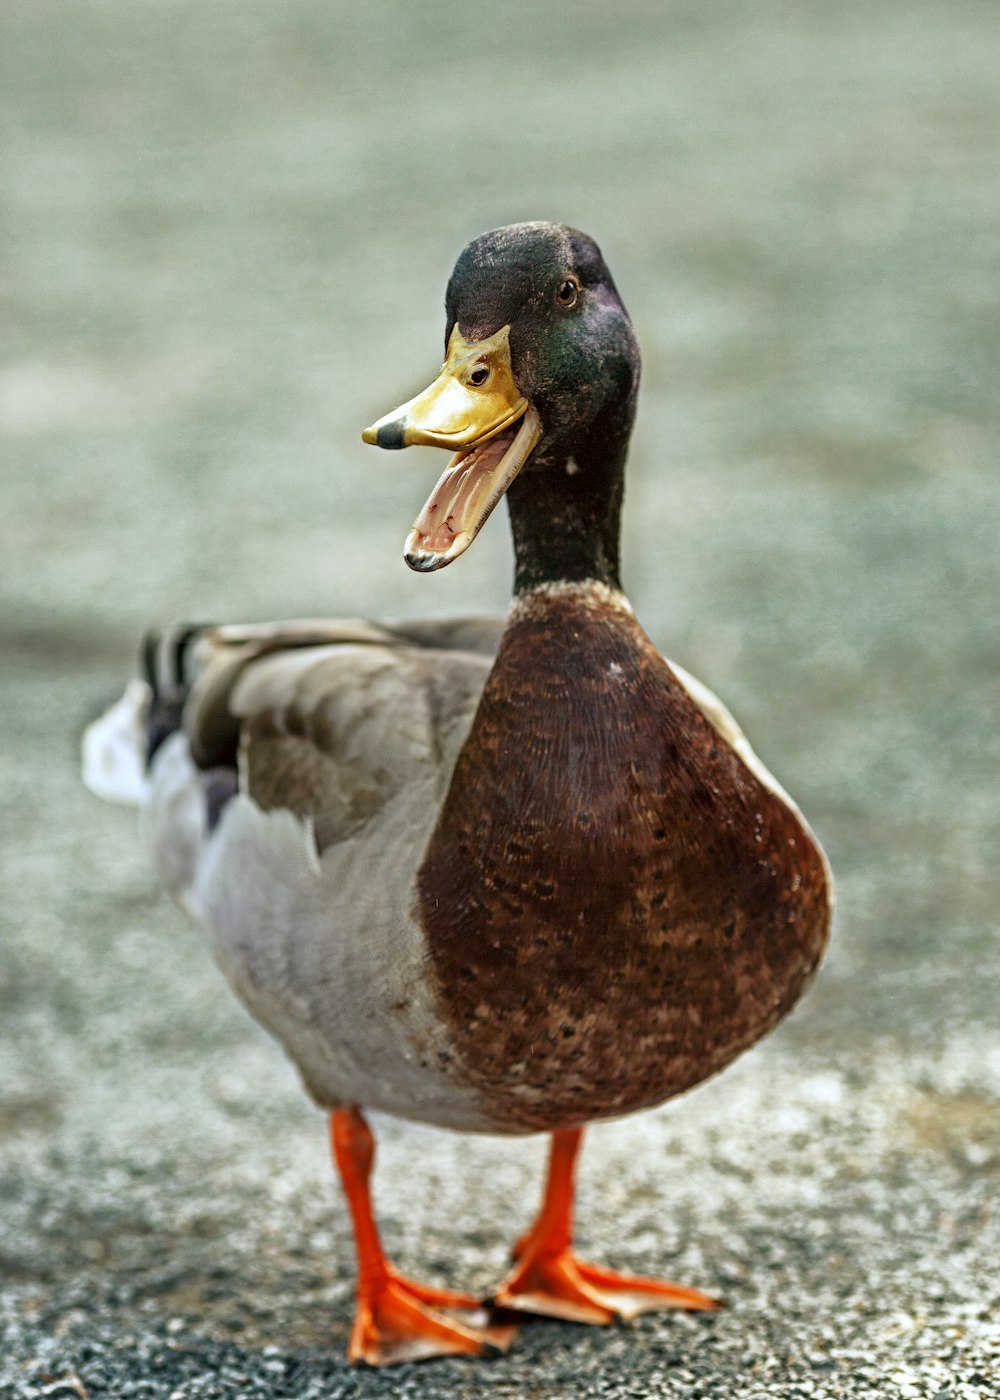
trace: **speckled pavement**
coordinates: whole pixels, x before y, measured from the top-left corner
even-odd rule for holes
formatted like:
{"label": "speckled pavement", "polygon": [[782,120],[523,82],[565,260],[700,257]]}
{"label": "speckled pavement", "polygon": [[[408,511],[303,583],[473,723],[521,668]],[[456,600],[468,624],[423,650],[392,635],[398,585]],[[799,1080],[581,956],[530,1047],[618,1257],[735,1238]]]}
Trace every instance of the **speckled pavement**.
{"label": "speckled pavement", "polygon": [[[418,1396],[425,1400],[669,1397],[969,1400],[1000,1396],[1000,1115],[997,471],[1000,209],[998,14],[993,3],[673,3],[342,6],[329,0],[166,2],[8,0],[0,14],[3,339],[0,351],[0,1393],[5,1399]],[[441,356],[443,285],[457,250],[480,229],[521,217],[559,217],[598,237],[636,322],[646,366],[627,495],[626,580],[642,620],[664,649],[722,693],[826,842],[840,890],[835,943],[818,984],[781,1030],[716,1081],[658,1111],[592,1130],[581,1170],[579,1245],[593,1258],[718,1291],[729,1306],[714,1317],[648,1316],[629,1329],[526,1325],[508,1357],[363,1372],[345,1366],[354,1262],[322,1125],[277,1048],[243,1014],[184,918],[160,896],[127,811],[102,806],[79,787],[75,754],[81,725],[120,688],[143,627],[173,619],[419,613],[503,607],[511,558],[501,513],[459,565],[429,579],[405,570],[401,542],[440,464],[431,452],[395,457],[362,447],[359,428],[426,381]],[[544,1143],[448,1135],[380,1122],[377,1195],[388,1246],[418,1276],[488,1292],[536,1201]]]}

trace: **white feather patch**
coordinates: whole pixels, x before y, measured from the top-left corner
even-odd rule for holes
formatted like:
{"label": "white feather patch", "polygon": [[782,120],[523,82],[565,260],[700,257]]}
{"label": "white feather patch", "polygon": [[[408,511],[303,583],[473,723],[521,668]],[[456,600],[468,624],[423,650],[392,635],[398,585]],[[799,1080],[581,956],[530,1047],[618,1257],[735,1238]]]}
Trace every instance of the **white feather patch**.
{"label": "white feather patch", "polygon": [[129,684],[123,696],[85,731],[82,742],[82,776],[85,786],[98,797],[108,801],[137,806],[142,800],[148,784],[145,768],[145,751],[146,739],[143,718],[150,696],[149,686],[135,678]]}

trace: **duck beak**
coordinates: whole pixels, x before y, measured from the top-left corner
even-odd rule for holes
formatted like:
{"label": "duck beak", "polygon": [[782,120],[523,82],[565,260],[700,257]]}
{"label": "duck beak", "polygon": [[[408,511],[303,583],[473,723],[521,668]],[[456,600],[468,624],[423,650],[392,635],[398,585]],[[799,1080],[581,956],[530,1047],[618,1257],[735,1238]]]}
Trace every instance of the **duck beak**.
{"label": "duck beak", "polygon": [[410,568],[427,573],[446,566],[467,549],[537,443],[541,430],[538,417],[515,383],[510,362],[509,325],[482,341],[466,342],[456,325],[451,332],[444,366],[436,380],[420,394],[367,428],[362,435],[366,443],[392,449],[415,445],[446,447],[455,453],[420,513],[407,539],[404,556]]}

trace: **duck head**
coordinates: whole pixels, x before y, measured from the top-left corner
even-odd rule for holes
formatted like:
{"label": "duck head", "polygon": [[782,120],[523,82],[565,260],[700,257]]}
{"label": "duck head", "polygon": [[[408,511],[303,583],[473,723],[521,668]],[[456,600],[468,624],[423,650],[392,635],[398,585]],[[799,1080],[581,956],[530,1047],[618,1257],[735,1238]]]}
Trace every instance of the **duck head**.
{"label": "duck head", "polygon": [[465,552],[504,493],[508,494],[517,560],[517,589],[552,581],[594,578],[618,587],[618,536],[624,462],[635,409],[640,361],[632,326],[597,245],[586,235],[557,223],[526,223],[494,230],[470,242],[458,259],[446,293],[446,358],[440,374],[426,390],[380,419],[362,433],[366,442],[393,449],[419,444],[449,448],[454,454],[415,522],[405,546],[406,563],[422,573],[440,569]]}

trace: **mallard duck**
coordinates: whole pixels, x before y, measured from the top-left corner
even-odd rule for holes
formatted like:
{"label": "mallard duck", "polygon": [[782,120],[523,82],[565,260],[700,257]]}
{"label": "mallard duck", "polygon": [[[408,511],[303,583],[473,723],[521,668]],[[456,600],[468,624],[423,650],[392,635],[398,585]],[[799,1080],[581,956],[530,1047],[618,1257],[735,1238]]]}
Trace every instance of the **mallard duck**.
{"label": "mallard duck", "polygon": [[[732,717],[708,689],[660,654],[638,623],[619,581],[619,515],[641,363],[632,325],[596,243],[562,225],[529,222],[483,234],[462,251],[446,291],[446,362],[430,388],[366,429],[363,440],[391,450],[426,443],[454,453],[406,539],[406,561],[420,573],[449,566],[469,547],[502,495],[507,495],[516,556],[514,599],[508,618],[389,624],[324,622],[185,630],[148,647],[144,677],[87,737],[86,776],[102,795],[137,796],[163,882],[206,931],[221,969],[252,1014],[280,1040],[330,1122],[333,1152],[353,1218],[358,1257],[357,1304],[348,1355],[369,1364],[506,1347],[517,1310],[595,1324],[657,1308],[713,1309],[717,1300],[694,1288],[621,1274],[580,1260],[572,1249],[573,1170],[586,1123],[657,1105],[713,1075],[777,1024],[814,976],[828,938],[832,885],[823,853],[796,806],[756,757]],[[502,1312],[477,1318],[478,1298],[408,1280],[385,1257],[368,1196],[374,1143],[363,1113],[370,1109],[465,1132],[552,1135],[542,1207],[491,1302]]]}

